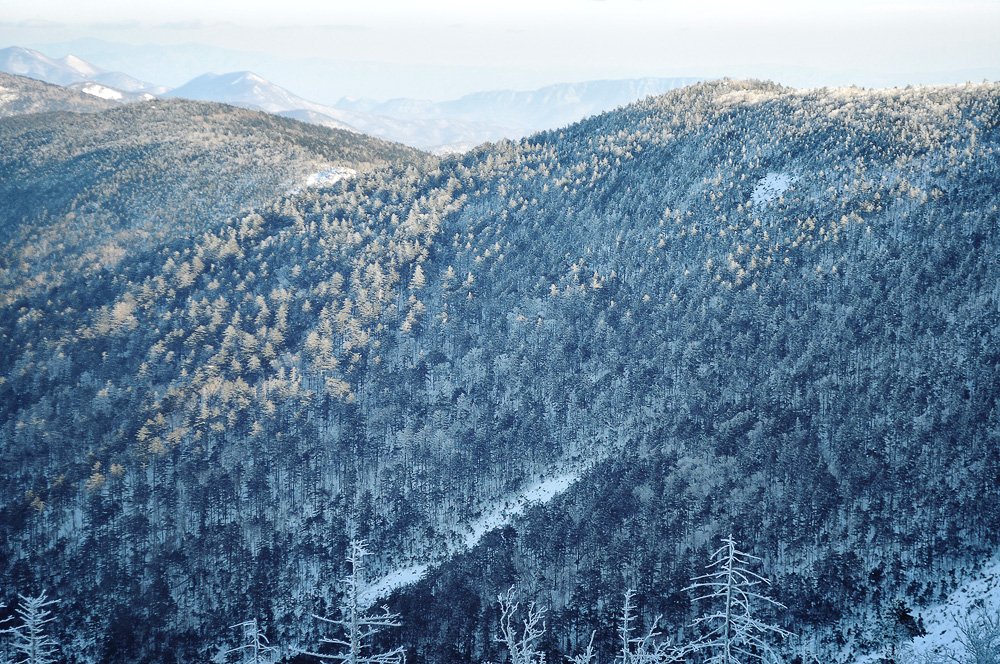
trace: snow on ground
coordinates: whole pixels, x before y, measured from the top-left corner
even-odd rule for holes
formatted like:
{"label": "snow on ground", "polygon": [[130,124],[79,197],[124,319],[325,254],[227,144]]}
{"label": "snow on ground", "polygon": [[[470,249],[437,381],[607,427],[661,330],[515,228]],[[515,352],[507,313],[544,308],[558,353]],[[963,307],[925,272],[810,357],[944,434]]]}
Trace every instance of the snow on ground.
{"label": "snow on ground", "polygon": [[[914,608],[911,613],[922,620],[927,634],[902,645],[898,661],[908,664],[922,664],[953,663],[965,660],[953,659],[948,655],[959,655],[963,650],[959,640],[960,635],[958,622],[981,616],[983,612],[995,618],[1000,610],[1000,550],[983,567],[960,582],[959,586],[942,602],[923,608]],[[859,664],[875,664],[884,661],[885,650],[868,654],[853,661]]]}
{"label": "snow on ground", "polygon": [[497,504],[485,515],[471,524],[464,538],[464,546],[469,549],[476,545],[486,533],[499,527],[508,524],[515,517],[523,513],[529,505],[545,503],[564,491],[579,478],[579,471],[574,471],[536,482],[525,487],[518,493],[505,499],[502,504]]}
{"label": "snow on ground", "polygon": [[977,617],[984,609],[987,615],[996,616],[1000,608],[1000,551],[986,565],[952,592],[944,602],[916,612],[922,617],[928,635],[914,639],[911,645],[914,661],[922,661],[930,655],[946,655],[949,651],[960,651],[958,621]]}
{"label": "snow on ground", "polygon": [[[579,478],[584,469],[578,468],[571,470],[557,473],[550,477],[543,477],[524,486],[516,492],[498,501],[488,509],[484,515],[471,523],[457,526],[458,531],[462,535],[457,544],[450,545],[439,559],[443,559],[460,551],[472,548],[490,531],[508,524],[530,506],[547,502],[566,490]],[[363,603],[370,605],[380,598],[388,596],[394,590],[415,583],[430,569],[431,563],[422,563],[395,570],[364,587],[359,596]]]}
{"label": "snow on ground", "polygon": [[387,597],[393,590],[413,584],[425,575],[429,565],[425,564],[420,564],[409,567],[398,569],[363,588],[358,595],[359,601],[366,606],[374,603],[377,599]]}
{"label": "snow on ground", "polygon": [[0,86],[0,108],[18,99],[16,91]]}
{"label": "snow on ground", "polygon": [[751,199],[754,206],[772,202],[778,199],[799,178],[787,173],[771,172],[759,181],[751,195]]}
{"label": "snow on ground", "polygon": [[334,167],[311,174],[306,178],[305,185],[308,188],[318,188],[331,186],[340,180],[352,178],[357,175],[357,171],[353,169],[344,167]]}
{"label": "snow on ground", "polygon": [[294,195],[301,193],[303,187],[307,189],[329,187],[342,180],[353,178],[357,175],[357,171],[352,168],[331,166],[322,170],[309,174],[297,185],[287,190],[285,194]]}
{"label": "snow on ground", "polygon": [[91,84],[82,88],[81,91],[87,94],[104,99],[115,101],[121,101],[124,95],[120,92],[111,88],[97,84]]}

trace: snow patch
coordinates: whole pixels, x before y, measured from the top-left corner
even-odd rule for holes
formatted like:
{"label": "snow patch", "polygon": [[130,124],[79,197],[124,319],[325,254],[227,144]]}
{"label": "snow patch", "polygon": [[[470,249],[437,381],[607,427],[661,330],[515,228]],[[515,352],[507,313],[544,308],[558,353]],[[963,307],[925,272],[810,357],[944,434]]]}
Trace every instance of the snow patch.
{"label": "snow patch", "polygon": [[787,173],[775,172],[770,172],[758,182],[754,190],[751,195],[751,199],[754,206],[775,201],[787,191],[791,185],[800,178]]}
{"label": "snow patch", "polygon": [[357,175],[357,170],[344,167],[334,167],[311,174],[305,179],[305,186],[308,188],[315,188],[328,187],[342,180],[352,178]]}
{"label": "snow patch", "polygon": [[[497,502],[480,518],[464,526],[464,532],[458,544],[448,546],[441,557],[443,559],[460,551],[472,548],[490,531],[508,524],[530,506],[547,502],[567,489],[579,478],[584,469],[580,468],[527,484],[518,491]],[[371,605],[378,599],[388,596],[392,591],[412,584],[421,579],[430,567],[432,563],[423,563],[397,569],[365,586],[358,595],[364,605]]]}
{"label": "snow patch", "polygon": [[87,94],[107,100],[117,101],[121,101],[124,97],[122,93],[111,88],[97,84],[92,84],[82,87],[81,91]]}
{"label": "snow patch", "polygon": [[464,546],[469,549],[476,545],[486,533],[509,523],[515,517],[521,514],[532,504],[539,504],[547,502],[564,491],[579,478],[579,472],[571,472],[537,482],[525,487],[519,492],[509,497],[500,504],[495,505],[487,514],[470,524],[469,529],[464,538]]}
{"label": "snow patch", "polygon": [[329,187],[342,180],[350,179],[356,177],[357,173],[355,169],[344,167],[330,167],[307,175],[298,185],[286,190],[286,195],[296,195],[301,193],[303,187],[307,189]]}
{"label": "snow patch", "polygon": [[377,599],[386,597],[393,591],[399,588],[411,585],[423,577],[430,565],[425,564],[419,564],[413,566],[395,570],[363,588],[358,594],[359,601],[366,606],[373,604]]}
{"label": "snow patch", "polygon": [[928,635],[914,639],[910,645],[915,661],[921,661],[932,655],[947,655],[950,651],[957,652],[961,651],[958,622],[977,616],[980,612],[985,611],[986,615],[996,616],[1000,608],[1000,551],[982,569],[951,593],[944,602],[933,606],[927,609],[913,612],[922,617]]}

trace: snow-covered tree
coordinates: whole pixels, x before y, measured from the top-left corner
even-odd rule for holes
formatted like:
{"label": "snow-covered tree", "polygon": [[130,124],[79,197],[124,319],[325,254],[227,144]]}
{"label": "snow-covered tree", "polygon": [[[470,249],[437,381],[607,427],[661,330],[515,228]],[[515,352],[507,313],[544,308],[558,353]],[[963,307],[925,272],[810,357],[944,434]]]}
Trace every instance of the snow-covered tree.
{"label": "snow-covered tree", "polygon": [[361,591],[364,580],[364,558],[371,554],[366,550],[364,541],[351,541],[351,547],[347,559],[352,571],[343,580],[345,592],[340,609],[340,619],[334,619],[313,615],[319,620],[337,627],[343,636],[321,639],[321,644],[327,644],[340,649],[336,654],[304,653],[326,660],[332,660],[348,664],[402,664],[405,660],[405,651],[402,647],[380,652],[372,652],[371,640],[376,635],[388,628],[401,626],[400,616],[389,611],[387,606],[381,606],[381,612],[368,612],[361,599]]}
{"label": "snow-covered tree", "polygon": [[955,620],[958,630],[957,639],[961,648],[960,652],[949,651],[946,655],[949,661],[958,664],[1000,664],[1000,611],[994,614],[990,614],[984,610],[978,614]]}
{"label": "snow-covered tree", "polygon": [[[656,629],[661,616],[655,618],[649,630],[643,635],[640,631],[638,636],[634,636],[638,619],[634,602],[636,591],[630,588],[625,594],[621,611],[618,620],[618,633],[620,648],[615,661],[621,664],[670,664],[683,661],[686,649],[673,646],[668,640],[661,638],[663,634]],[[594,633],[584,652],[570,658],[571,664],[593,664],[596,656],[593,647]]]}
{"label": "snow-covered tree", "polygon": [[781,608],[786,607],[761,593],[758,588],[769,584],[769,580],[749,569],[761,559],[737,549],[735,540],[730,536],[722,540],[722,546],[713,553],[706,574],[692,578],[693,584],[684,589],[698,593],[695,602],[703,602],[710,605],[708,612],[694,621],[691,626],[708,630],[701,638],[688,645],[688,650],[704,654],[706,664],[744,664],[748,662],[777,662],[778,658],[767,641],[771,637],[786,637],[790,632],[754,617],[754,605],[761,604]]}
{"label": "snow-covered tree", "polygon": [[666,664],[682,661],[685,650],[672,646],[670,642],[661,638],[662,633],[656,630],[661,616],[654,619],[650,628],[646,633],[633,636],[638,618],[635,612],[634,598],[637,592],[633,589],[629,589],[625,594],[621,613],[619,619],[619,637],[621,649],[617,659],[622,664]]}
{"label": "snow-covered tree", "polygon": [[511,664],[539,664],[544,661],[544,655],[537,650],[538,643],[546,631],[544,619],[545,609],[538,607],[534,602],[528,603],[526,615],[523,619],[518,619],[519,604],[515,600],[514,586],[498,596],[501,612],[499,642],[505,644],[511,659]]}
{"label": "snow-covered tree", "polygon": [[18,594],[19,602],[15,612],[20,622],[16,627],[11,628],[14,638],[15,663],[20,664],[50,664],[55,662],[59,646],[46,632],[46,625],[55,619],[48,607],[58,603],[58,600],[48,600],[45,591],[38,596],[30,597]]}
{"label": "snow-covered tree", "polygon": [[242,644],[224,651],[223,656],[227,656],[234,653],[240,653],[239,663],[244,664],[271,664],[278,659],[278,649],[270,645],[263,628],[255,618],[232,626],[231,628],[241,630]]}
{"label": "snow-covered tree", "polygon": [[[0,664],[10,664],[12,661],[6,642],[5,643],[0,644]],[[12,632],[13,630],[5,626],[11,620],[8,618],[0,621],[0,636],[3,636]],[[3,610],[7,608],[5,603],[0,602],[0,610]]]}

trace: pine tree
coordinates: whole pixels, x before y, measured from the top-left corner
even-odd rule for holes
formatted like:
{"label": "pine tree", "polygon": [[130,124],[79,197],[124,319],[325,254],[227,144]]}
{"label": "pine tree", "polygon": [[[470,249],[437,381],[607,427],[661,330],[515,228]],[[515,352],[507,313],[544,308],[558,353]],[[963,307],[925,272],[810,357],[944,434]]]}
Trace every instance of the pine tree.
{"label": "pine tree", "polygon": [[48,607],[56,604],[59,600],[48,600],[44,591],[38,597],[28,597],[19,594],[19,605],[15,612],[21,623],[10,630],[14,636],[15,664],[50,664],[55,663],[59,645],[45,632],[45,626],[55,619]]}
{"label": "pine tree", "polygon": [[757,591],[760,585],[769,585],[769,581],[749,568],[761,559],[737,549],[735,540],[730,536],[723,539],[723,545],[712,554],[707,573],[692,579],[692,584],[684,590],[704,593],[694,598],[696,602],[704,602],[711,605],[710,612],[695,620],[691,626],[708,629],[705,635],[688,646],[688,651],[704,653],[706,664],[743,664],[754,661],[764,662],[769,661],[775,662],[779,659],[765,639],[769,637],[784,637],[790,635],[788,631],[755,618],[752,605],[759,603],[780,608],[786,607]]}
{"label": "pine tree", "polygon": [[341,618],[335,619],[314,615],[317,620],[336,626],[342,633],[343,637],[323,638],[319,642],[340,648],[340,652],[334,654],[304,653],[326,660],[332,660],[347,664],[404,664],[406,651],[401,647],[381,652],[370,652],[373,637],[388,628],[401,626],[400,615],[389,611],[387,606],[381,606],[382,613],[368,613],[360,598],[364,575],[364,558],[371,554],[366,550],[364,541],[351,541],[350,552],[346,560],[351,566],[351,573],[343,579],[345,593],[340,609]]}

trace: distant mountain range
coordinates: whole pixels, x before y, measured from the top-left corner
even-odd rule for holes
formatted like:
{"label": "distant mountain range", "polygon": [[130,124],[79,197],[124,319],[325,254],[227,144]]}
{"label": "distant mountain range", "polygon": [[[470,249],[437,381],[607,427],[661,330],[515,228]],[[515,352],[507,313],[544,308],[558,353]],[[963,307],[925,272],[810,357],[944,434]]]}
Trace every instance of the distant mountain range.
{"label": "distant mountain range", "polygon": [[107,71],[73,55],[69,55],[58,59],[49,57],[39,51],[16,46],[0,49],[0,71],[31,78],[62,86],[71,86],[88,94],[116,101],[134,101],[151,98],[167,91],[167,88],[143,81],[122,72]]}
{"label": "distant mountain range", "polygon": [[480,122],[484,121],[500,126],[520,128],[530,132],[562,126],[592,115],[598,114],[650,96],[659,95],[674,89],[695,83],[700,79],[686,77],[603,80],[556,84],[529,91],[498,90],[473,93],[454,100],[440,102],[403,98],[381,101],[341,99],[335,108],[357,112],[361,111],[397,118],[442,118]]}
{"label": "distant mountain range", "polygon": [[541,130],[553,128],[697,81],[693,78],[647,78],[558,84],[531,91],[496,90],[475,93],[444,102],[405,98],[383,101],[343,98],[332,106],[309,101],[253,72],[206,73],[173,90],[142,81],[121,72],[110,72],[71,54],[58,60],[31,49],[12,47],[0,50],[0,71],[70,87],[93,96],[116,102],[132,102],[161,96],[220,102],[276,114],[327,127],[352,130],[438,153],[461,152],[479,144],[504,138],[516,139]]}

